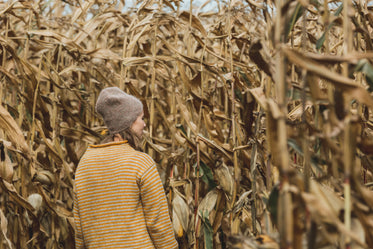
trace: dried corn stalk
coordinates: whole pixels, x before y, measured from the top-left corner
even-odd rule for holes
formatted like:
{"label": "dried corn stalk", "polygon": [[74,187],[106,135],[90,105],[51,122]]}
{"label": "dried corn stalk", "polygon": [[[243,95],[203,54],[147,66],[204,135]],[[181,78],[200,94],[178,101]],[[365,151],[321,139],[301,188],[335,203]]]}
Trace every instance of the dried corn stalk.
{"label": "dried corn stalk", "polygon": [[191,1],[190,10],[181,9],[178,1],[140,1],[135,9],[126,8],[125,1],[41,1],[5,1],[0,4],[0,207],[1,221],[0,248],[74,248],[74,223],[72,217],[74,171],[88,144],[98,142],[106,135],[103,123],[93,109],[99,90],[107,86],[118,86],[139,98],[144,104],[149,129],[144,140],[144,150],[152,154],[159,167],[169,199],[171,215],[180,248],[337,248],[349,245],[356,248],[373,248],[372,207],[373,138],[372,95],[373,84],[372,49],[372,7],[365,1],[324,1],[324,6],[317,1],[262,1],[256,0],[221,2],[211,12]]}

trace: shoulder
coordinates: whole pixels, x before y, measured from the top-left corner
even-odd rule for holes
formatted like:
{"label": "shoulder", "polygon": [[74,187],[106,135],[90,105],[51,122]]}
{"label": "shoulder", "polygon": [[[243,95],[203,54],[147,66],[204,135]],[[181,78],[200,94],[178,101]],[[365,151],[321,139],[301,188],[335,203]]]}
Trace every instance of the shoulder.
{"label": "shoulder", "polygon": [[146,153],[138,151],[135,151],[132,156],[132,160],[137,163],[140,167],[142,169],[145,171],[154,165],[155,165],[155,163],[153,159]]}

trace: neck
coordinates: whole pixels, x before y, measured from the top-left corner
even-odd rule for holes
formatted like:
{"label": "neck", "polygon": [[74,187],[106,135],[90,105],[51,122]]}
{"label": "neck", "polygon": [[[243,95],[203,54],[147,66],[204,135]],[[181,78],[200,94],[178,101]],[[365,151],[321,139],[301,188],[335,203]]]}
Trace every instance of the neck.
{"label": "neck", "polygon": [[115,142],[119,142],[124,140],[123,139],[121,135],[119,134],[115,134],[114,137],[113,141]]}

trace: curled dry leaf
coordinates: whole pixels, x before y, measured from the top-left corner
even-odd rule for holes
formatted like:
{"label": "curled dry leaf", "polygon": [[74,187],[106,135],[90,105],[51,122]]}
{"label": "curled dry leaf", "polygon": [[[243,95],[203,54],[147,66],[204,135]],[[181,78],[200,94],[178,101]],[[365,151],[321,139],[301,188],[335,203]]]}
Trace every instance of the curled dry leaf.
{"label": "curled dry leaf", "polygon": [[31,153],[21,130],[14,119],[13,118],[10,114],[4,107],[0,105],[0,128],[5,131],[8,135],[8,136],[14,147],[21,151],[25,156],[29,158]]}
{"label": "curled dry leaf", "polygon": [[[303,114],[303,106],[301,103],[294,108],[287,114],[288,119],[290,119],[292,121],[300,120]],[[306,110],[312,107],[312,103],[306,103],[306,105],[304,109]]]}
{"label": "curled dry leaf", "polygon": [[234,206],[233,211],[235,213],[239,212],[248,202],[248,197],[252,192],[252,190],[248,190],[250,191],[247,191],[242,194],[241,195],[237,201]]}
{"label": "curled dry leaf", "polygon": [[215,169],[215,172],[220,185],[224,191],[227,195],[229,199],[232,197],[233,193],[234,184],[234,180],[232,175],[228,167],[224,164],[221,165]]}
{"label": "curled dry leaf", "polygon": [[[13,246],[7,235],[8,228],[8,222],[2,210],[0,208],[0,219],[1,235],[5,241],[5,242],[10,249],[13,249]],[[0,240],[1,241],[3,241],[4,240]],[[0,242],[2,243],[4,242]]]}
{"label": "curled dry leaf", "polygon": [[183,21],[188,22],[190,17],[192,18],[192,27],[193,27],[200,31],[201,33],[204,37],[207,36],[207,33],[204,27],[199,19],[199,18],[192,14],[186,11],[182,11],[179,16]]}
{"label": "curled dry leaf", "polygon": [[37,170],[33,180],[41,183],[47,185],[53,185],[57,182],[56,181],[55,177],[53,173],[47,170],[39,170],[38,172]]}
{"label": "curled dry leaf", "polygon": [[204,214],[206,211],[209,215],[211,212],[215,207],[217,202],[218,194],[217,190],[215,189],[207,193],[205,197],[203,198],[198,207],[199,215]]}
{"label": "curled dry leaf", "polygon": [[197,127],[195,123],[193,121],[192,112],[189,111],[187,105],[184,104],[182,100],[181,96],[179,96],[175,99],[177,99],[177,103],[180,109],[182,117],[184,118],[188,125],[188,126],[194,134],[197,134]]}

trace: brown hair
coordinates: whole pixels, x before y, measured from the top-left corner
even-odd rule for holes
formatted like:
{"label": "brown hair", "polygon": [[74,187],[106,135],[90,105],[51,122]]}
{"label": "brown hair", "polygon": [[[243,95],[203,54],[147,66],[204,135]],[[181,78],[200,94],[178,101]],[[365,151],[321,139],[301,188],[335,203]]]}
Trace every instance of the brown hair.
{"label": "brown hair", "polygon": [[123,140],[127,140],[130,146],[134,148],[135,150],[142,151],[141,146],[140,148],[141,142],[141,138],[142,137],[138,136],[130,127],[122,131],[120,131],[114,134],[110,134],[101,141],[101,144],[112,142],[114,141],[116,135],[119,134],[122,138]]}

